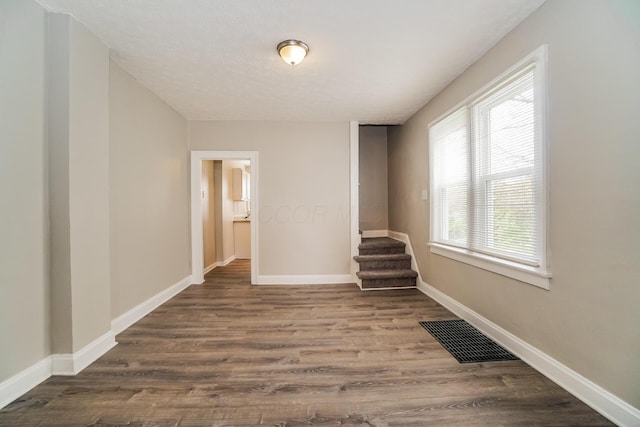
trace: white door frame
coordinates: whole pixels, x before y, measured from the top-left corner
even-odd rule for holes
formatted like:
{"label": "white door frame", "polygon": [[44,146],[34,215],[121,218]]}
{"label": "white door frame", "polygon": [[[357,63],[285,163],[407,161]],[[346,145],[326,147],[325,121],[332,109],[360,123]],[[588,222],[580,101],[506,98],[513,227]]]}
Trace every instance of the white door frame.
{"label": "white door frame", "polygon": [[204,282],[203,240],[202,197],[201,179],[202,171],[202,161],[209,160],[249,160],[251,164],[250,185],[251,235],[251,284],[257,284],[259,259],[258,242],[259,207],[258,200],[258,182],[259,168],[257,151],[191,151],[191,236],[192,284],[200,284]]}
{"label": "white door frame", "polygon": [[359,232],[359,121],[350,121],[350,207],[351,211],[350,222],[350,244],[351,260],[350,269],[353,281],[361,287],[361,281],[356,274],[359,268],[354,259],[359,253],[358,246],[361,242],[361,238]]}

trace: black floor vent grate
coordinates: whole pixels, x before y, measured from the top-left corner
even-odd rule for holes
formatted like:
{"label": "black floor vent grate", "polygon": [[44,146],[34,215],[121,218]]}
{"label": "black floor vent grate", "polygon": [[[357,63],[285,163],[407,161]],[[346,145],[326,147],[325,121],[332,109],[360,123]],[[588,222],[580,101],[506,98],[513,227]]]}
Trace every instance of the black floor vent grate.
{"label": "black floor vent grate", "polygon": [[470,363],[494,361],[519,360],[516,356],[512,354],[463,320],[446,320],[444,321],[423,321],[419,322],[435,339],[461,363]]}

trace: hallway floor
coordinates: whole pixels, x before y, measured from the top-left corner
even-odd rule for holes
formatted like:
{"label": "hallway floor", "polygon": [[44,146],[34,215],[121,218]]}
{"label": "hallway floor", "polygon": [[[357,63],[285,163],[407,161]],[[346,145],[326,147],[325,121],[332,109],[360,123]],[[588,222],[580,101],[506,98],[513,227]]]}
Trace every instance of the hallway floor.
{"label": "hallway floor", "polygon": [[237,261],[208,273],[204,285],[190,287],[117,336],[118,345],[75,377],[52,377],[0,411],[0,426],[118,426],[245,426],[262,425],[291,426],[314,425],[329,426],[524,425],[611,425],[606,419],[521,361],[459,364],[418,324],[422,320],[451,319],[455,316],[415,289],[362,292],[354,284],[311,286],[251,286],[249,261]]}

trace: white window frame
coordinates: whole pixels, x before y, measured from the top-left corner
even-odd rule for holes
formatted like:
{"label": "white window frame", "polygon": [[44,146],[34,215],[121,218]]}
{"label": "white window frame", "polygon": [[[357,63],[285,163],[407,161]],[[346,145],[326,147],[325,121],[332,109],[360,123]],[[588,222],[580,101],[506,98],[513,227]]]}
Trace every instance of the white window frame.
{"label": "white window frame", "polygon": [[[469,249],[432,241],[437,224],[434,220],[438,215],[434,202],[435,198],[433,157],[431,144],[429,160],[431,201],[430,212],[431,218],[429,247],[431,253],[443,256],[465,263],[548,290],[550,289],[551,274],[548,256],[548,185],[547,170],[548,166],[547,103],[547,45],[543,45],[460,103],[455,106],[429,124],[430,128],[449,116],[463,108],[468,109],[468,138],[473,138],[473,120],[471,112],[475,104],[501,88],[524,70],[535,64],[534,83],[534,91],[536,95],[535,112],[535,131],[537,138],[535,145],[535,158],[542,163],[535,172],[536,180],[540,185],[539,199],[537,201],[539,235],[537,241],[537,253],[541,255],[538,264],[532,265],[502,257],[501,258]],[[511,171],[507,173],[518,175],[520,171]],[[469,222],[468,227],[474,226]]]}

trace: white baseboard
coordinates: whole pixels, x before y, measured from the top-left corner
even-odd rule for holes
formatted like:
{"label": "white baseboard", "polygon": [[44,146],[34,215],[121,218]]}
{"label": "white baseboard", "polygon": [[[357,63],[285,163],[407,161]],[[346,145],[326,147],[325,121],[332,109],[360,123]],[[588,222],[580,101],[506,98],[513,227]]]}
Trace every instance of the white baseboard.
{"label": "white baseboard", "polygon": [[203,270],[203,275],[205,275],[217,267],[219,267],[218,266],[217,262],[214,262],[214,263],[207,267]]}
{"label": "white baseboard", "polygon": [[362,280],[359,278],[355,275],[356,274],[352,275],[352,282],[356,283],[356,284],[362,291]]}
{"label": "white baseboard", "polygon": [[109,331],[90,343],[74,354],[55,354],[51,355],[4,381],[0,385],[0,409],[7,405],[39,384],[53,375],[75,375],[92,363],[116,345],[115,334],[111,331]]}
{"label": "white baseboard", "polygon": [[362,233],[362,238],[370,238],[383,237],[387,237],[389,232],[388,230],[363,230]]}
{"label": "white baseboard", "polygon": [[217,266],[218,266],[222,267],[227,265],[236,259],[235,255],[232,255],[232,256],[223,261],[221,261],[217,262]]}
{"label": "white baseboard", "polygon": [[330,284],[336,284],[353,283],[351,274],[345,274],[341,275],[259,275],[257,285],[297,285]]}
{"label": "white baseboard", "polygon": [[227,265],[233,261],[237,259],[250,259],[250,257],[237,257],[234,255],[223,261],[214,262],[214,263],[207,267],[203,270],[203,276],[218,267],[222,267]]}
{"label": "white baseboard", "polygon": [[640,411],[624,401],[542,351],[522,340],[476,312],[435,288],[420,280],[418,289],[458,316],[474,326],[516,355],[528,364],[616,424],[622,426],[640,426]]}
{"label": "white baseboard", "polygon": [[191,276],[187,276],[175,284],[155,295],[114,319],[111,323],[111,327],[114,334],[118,334],[126,329],[133,324],[182,291],[190,285],[192,281]]}
{"label": "white baseboard", "polygon": [[72,376],[77,374],[116,345],[115,335],[121,332],[190,285],[192,276],[188,276],[177,283],[145,301],[112,321],[111,326],[112,330],[104,334],[78,351],[72,354],[53,354],[0,383],[0,408],[5,406],[51,376],[56,375]]}
{"label": "white baseboard", "polygon": [[73,354],[53,354],[50,356],[51,360],[51,365],[52,375],[72,376],[75,375],[74,370]]}
{"label": "white baseboard", "polygon": [[111,330],[87,345],[77,352],[70,354],[55,354],[51,355],[51,375],[57,375],[72,376],[77,374],[100,357],[117,344],[115,340],[115,335]]}
{"label": "white baseboard", "polygon": [[375,291],[394,290],[411,289],[415,289],[418,287],[414,286],[406,286],[402,287],[395,287],[375,288],[362,288],[361,286],[361,291],[365,292],[370,291]]}
{"label": "white baseboard", "polygon": [[568,367],[537,348],[529,344],[478,313],[437,289],[422,280],[408,234],[390,231],[388,236],[402,241],[407,244],[406,250],[412,257],[412,268],[418,272],[418,289],[425,294],[490,337],[498,343],[519,357],[528,364],[604,416],[616,424],[622,426],[640,426],[640,410],[634,407]]}
{"label": "white baseboard", "polygon": [[12,402],[51,376],[51,357],[49,356],[0,383],[0,409]]}

